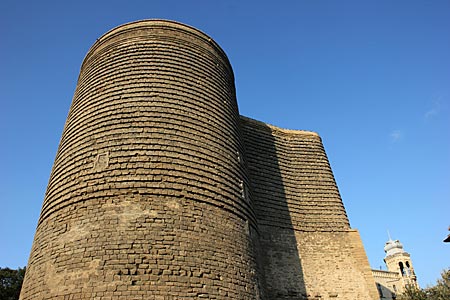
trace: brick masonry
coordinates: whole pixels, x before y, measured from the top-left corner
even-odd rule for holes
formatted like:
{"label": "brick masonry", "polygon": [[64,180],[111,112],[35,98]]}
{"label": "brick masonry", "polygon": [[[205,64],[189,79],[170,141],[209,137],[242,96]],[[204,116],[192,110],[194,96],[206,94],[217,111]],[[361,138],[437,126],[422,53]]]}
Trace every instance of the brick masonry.
{"label": "brick masonry", "polygon": [[149,20],[125,24],[106,33],[90,49],[82,65],[77,86],[53,167],[39,220],[20,299],[183,299],[190,298],[231,299],[376,299],[376,289],[359,236],[351,229],[320,138],[316,133],[280,129],[239,115],[235,94],[233,73],[226,55],[212,39],[196,29],[171,21]]}
{"label": "brick masonry", "polygon": [[261,257],[265,281],[265,292],[267,299],[378,299],[374,281],[372,277],[367,258],[357,231],[351,229],[335,180],[319,135],[313,132],[283,129],[241,116],[241,123],[254,202],[254,206],[258,222]]}

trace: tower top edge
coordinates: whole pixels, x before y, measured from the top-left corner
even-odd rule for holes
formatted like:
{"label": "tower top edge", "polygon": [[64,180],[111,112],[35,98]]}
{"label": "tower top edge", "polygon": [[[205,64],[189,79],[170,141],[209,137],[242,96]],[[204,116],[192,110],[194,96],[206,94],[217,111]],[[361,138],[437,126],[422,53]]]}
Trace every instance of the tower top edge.
{"label": "tower top edge", "polygon": [[257,120],[241,115],[240,116],[241,120],[242,120],[251,124],[258,125],[266,127],[270,130],[273,131],[280,132],[291,135],[306,135],[315,137],[320,138],[320,135],[316,132],[304,130],[290,129],[283,128],[270,124]]}
{"label": "tower top edge", "polygon": [[100,41],[115,33],[116,32],[124,30],[129,29],[148,26],[153,26],[170,27],[191,32],[203,37],[217,44],[209,35],[202,31],[194,27],[177,21],[164,19],[141,19],[143,20],[138,20],[122,24],[115,27],[111,29],[102,35],[98,40]]}
{"label": "tower top edge", "polygon": [[182,32],[195,37],[202,41],[203,43],[208,44],[216,51],[218,55],[222,57],[228,66],[232,69],[228,58],[224,50],[220,47],[218,43],[211,38],[208,34],[194,27],[177,21],[161,19],[143,19],[122,24],[111,29],[99,37],[86,53],[81,68],[82,68],[89,56],[102,46],[103,44],[107,43],[109,39],[112,39],[116,36],[125,33],[129,31],[154,28],[165,29]]}

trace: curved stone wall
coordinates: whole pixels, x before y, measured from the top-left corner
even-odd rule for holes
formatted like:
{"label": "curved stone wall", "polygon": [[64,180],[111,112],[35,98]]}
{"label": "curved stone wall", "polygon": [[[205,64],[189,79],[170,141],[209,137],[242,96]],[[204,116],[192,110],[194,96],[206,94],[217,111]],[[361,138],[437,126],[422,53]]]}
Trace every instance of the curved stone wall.
{"label": "curved stone wall", "polygon": [[346,231],[350,229],[348,218],[326,154],[320,137],[317,133],[305,131],[283,129],[244,117],[241,117],[241,125],[247,153],[248,169],[253,189],[254,204],[259,226],[270,226],[282,228],[288,228],[301,231]]}
{"label": "curved stone wall", "polygon": [[131,23],[115,28],[99,39],[89,51],[83,63],[76,90],[51,174],[20,299],[93,299],[169,299],[192,298],[255,299],[257,294],[254,253],[250,234],[257,227],[250,203],[247,178],[243,164],[243,146],[239,137],[239,116],[235,96],[233,72],[226,56],[217,44],[198,30],[175,22],[152,20]]}

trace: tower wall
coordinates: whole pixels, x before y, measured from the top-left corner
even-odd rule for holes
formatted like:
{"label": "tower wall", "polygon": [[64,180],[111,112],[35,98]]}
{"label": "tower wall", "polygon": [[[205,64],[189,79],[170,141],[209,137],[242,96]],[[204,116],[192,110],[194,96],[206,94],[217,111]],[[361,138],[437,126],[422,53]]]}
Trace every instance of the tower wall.
{"label": "tower wall", "polygon": [[321,139],[317,133],[297,130],[286,130],[241,116],[241,123],[249,168],[249,173],[253,187],[254,206],[259,225],[271,226],[306,231],[340,231],[350,229],[349,222],[330,166]]}
{"label": "tower wall", "polygon": [[[410,256],[410,254],[406,252],[402,252],[387,256],[384,258],[388,271],[398,273],[398,279],[399,285],[398,283],[396,287],[399,294],[405,292],[408,286],[418,288],[417,280]],[[400,264],[403,266],[403,270],[401,269]]]}
{"label": "tower wall", "polygon": [[359,234],[350,228],[348,219],[320,137],[312,132],[281,129],[261,122],[241,117],[241,122],[245,144],[254,205],[260,232],[261,259],[265,277],[267,299],[377,299],[377,291]]}
{"label": "tower wall", "polygon": [[253,299],[257,297],[255,261],[249,233],[256,225],[254,213],[244,190],[248,183],[240,155],[243,151],[239,129],[239,120],[232,69],[223,51],[208,36],[188,26],[168,21],[141,21],[120,26],[101,37],[89,51],[83,63],[72,103],[51,174],[40,217],[20,299],[173,299],[192,298]]}

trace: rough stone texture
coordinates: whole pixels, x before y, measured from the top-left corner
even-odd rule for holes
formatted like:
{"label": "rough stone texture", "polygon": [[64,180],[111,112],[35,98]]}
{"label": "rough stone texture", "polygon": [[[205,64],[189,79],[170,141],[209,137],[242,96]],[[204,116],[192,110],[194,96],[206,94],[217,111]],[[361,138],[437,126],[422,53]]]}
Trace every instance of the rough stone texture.
{"label": "rough stone texture", "polygon": [[319,136],[310,132],[284,130],[239,116],[235,95],[233,73],[227,58],[218,45],[203,33],[185,25],[168,21],[151,20],[131,23],[115,28],[100,38],[89,51],[83,63],[72,103],[51,174],[27,268],[21,299],[173,299],[196,298],[225,299],[375,299],[376,290],[359,236],[351,229]]}
{"label": "rough stone texture", "polygon": [[320,138],[316,133],[304,131],[286,130],[247,118],[241,117],[242,128],[249,168],[249,173],[253,187],[253,194],[255,202],[255,211],[260,225],[266,225],[305,231],[327,231],[346,230],[350,228],[347,216]]}
{"label": "rough stone texture", "polygon": [[377,294],[367,259],[358,233],[350,228],[347,216],[325,152],[320,137],[315,133],[311,132],[281,129],[261,122],[241,117],[242,128],[255,211],[257,216],[260,234],[261,259],[264,270],[267,299],[377,299]]}

